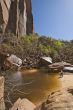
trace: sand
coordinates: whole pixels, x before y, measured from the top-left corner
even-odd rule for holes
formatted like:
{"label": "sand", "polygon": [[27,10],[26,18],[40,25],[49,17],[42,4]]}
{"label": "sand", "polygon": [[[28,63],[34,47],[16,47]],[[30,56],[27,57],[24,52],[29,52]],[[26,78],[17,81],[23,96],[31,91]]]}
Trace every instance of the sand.
{"label": "sand", "polygon": [[61,82],[61,86],[62,88],[66,88],[73,87],[73,74],[71,73],[65,73],[61,79],[60,77]]}

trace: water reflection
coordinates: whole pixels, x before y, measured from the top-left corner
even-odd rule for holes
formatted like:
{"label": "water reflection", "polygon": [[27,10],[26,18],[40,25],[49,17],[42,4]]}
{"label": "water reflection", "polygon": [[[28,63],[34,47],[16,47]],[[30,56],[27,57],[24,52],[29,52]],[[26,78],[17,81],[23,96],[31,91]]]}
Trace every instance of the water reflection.
{"label": "water reflection", "polygon": [[[51,74],[53,75],[50,75],[45,72],[45,73],[39,70],[24,70],[22,71],[20,73],[20,71],[13,73],[14,72],[10,73],[7,73],[6,77],[6,81],[5,88],[6,86],[5,92],[6,96],[5,94],[5,98],[7,98],[7,94],[9,93],[9,96],[12,103],[14,103],[19,97],[23,98],[27,98],[36,104],[43,100],[48,96],[49,92],[53,91],[53,90],[58,88],[59,86],[60,88],[60,83],[57,75]],[[10,105],[6,103],[8,106]]]}

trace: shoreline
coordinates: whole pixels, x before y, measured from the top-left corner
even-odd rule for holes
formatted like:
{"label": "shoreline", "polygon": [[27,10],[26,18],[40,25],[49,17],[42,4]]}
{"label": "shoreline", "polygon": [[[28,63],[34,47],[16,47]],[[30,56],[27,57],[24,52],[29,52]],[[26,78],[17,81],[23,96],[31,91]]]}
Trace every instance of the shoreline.
{"label": "shoreline", "polygon": [[68,72],[66,73],[64,73],[63,77],[58,79],[61,81],[61,85],[60,89],[59,89],[55,91],[51,92],[51,94],[49,94],[46,100],[36,107],[36,110],[73,110],[73,84],[72,86],[73,82],[73,74]]}
{"label": "shoreline", "polygon": [[[37,108],[38,106],[41,106],[43,104],[43,102],[46,102],[47,100],[51,100],[51,103],[54,100],[52,99],[53,96],[55,98],[56,97],[56,99],[58,99],[61,93],[61,99],[63,95],[66,95],[67,94],[68,95],[69,93],[68,90],[70,91],[71,90],[73,91],[73,85],[72,85],[73,84],[73,73],[70,73],[70,72],[64,72],[64,74],[63,77],[61,79],[58,73],[56,77],[60,81],[60,87],[59,87],[47,93],[48,95],[46,95],[46,97],[41,101],[39,103],[36,104],[34,103],[33,104],[35,104]],[[38,69],[36,70],[36,69],[28,69],[28,71],[30,71],[30,74],[34,74],[34,72],[37,72],[38,71]],[[36,109],[36,110],[42,110],[42,109]],[[56,103],[56,101],[53,102]],[[24,69],[25,72],[26,70]],[[59,95],[57,96],[57,94]],[[31,70],[31,71],[30,70]],[[40,71],[39,71],[40,72]],[[47,74],[48,74],[48,73]],[[42,75],[42,74],[41,74]],[[51,75],[51,74],[50,74]],[[72,94],[71,95],[72,95]],[[64,96],[65,97],[65,96]],[[69,96],[68,96],[69,97]],[[51,97],[51,98],[50,97]],[[66,98],[67,98],[67,97]],[[65,99],[66,100],[66,99]],[[32,101],[31,101],[32,102]],[[62,102],[61,102],[62,103]]]}
{"label": "shoreline", "polygon": [[67,72],[68,73],[64,73],[63,77],[60,79],[62,84],[62,89],[66,88],[73,87],[73,73]]}

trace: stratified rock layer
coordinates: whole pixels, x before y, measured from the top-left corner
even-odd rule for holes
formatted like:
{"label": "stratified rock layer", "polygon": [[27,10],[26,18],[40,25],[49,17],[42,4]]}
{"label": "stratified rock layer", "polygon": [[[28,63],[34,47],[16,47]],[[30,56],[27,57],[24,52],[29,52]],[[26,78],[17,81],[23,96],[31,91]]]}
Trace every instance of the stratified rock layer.
{"label": "stratified rock layer", "polygon": [[8,33],[8,32],[12,33],[16,35],[23,35],[33,33],[33,20],[32,9],[31,0],[0,0],[0,32],[4,33]]}

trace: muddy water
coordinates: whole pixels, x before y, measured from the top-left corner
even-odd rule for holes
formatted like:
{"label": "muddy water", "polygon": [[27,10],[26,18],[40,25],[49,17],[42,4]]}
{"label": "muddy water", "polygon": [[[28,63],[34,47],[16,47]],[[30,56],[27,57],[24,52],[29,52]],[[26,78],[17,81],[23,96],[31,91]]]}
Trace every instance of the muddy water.
{"label": "muddy water", "polygon": [[44,100],[48,95],[48,94],[54,90],[58,89],[60,86],[60,82],[57,74],[51,74],[50,72],[50,74],[45,71],[39,70],[35,70],[35,69],[33,70],[24,70],[16,72],[6,73],[6,77],[4,78],[6,78],[5,87],[5,95],[6,105],[9,106],[16,101],[19,97],[22,98],[27,98],[34,103],[37,104]]}

